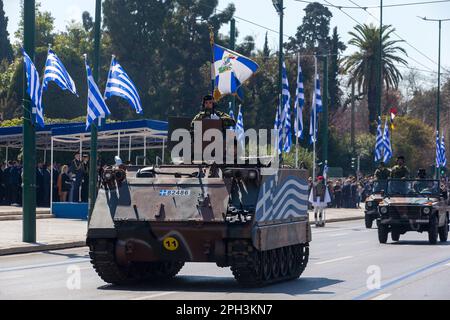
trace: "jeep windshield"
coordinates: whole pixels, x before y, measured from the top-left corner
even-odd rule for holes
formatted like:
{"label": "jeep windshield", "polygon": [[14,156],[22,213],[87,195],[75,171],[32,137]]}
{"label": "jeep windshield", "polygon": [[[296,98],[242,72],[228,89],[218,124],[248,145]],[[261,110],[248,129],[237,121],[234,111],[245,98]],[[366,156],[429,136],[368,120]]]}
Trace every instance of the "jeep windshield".
{"label": "jeep windshield", "polygon": [[433,180],[412,180],[402,179],[398,180],[394,179],[395,180],[387,180],[387,188],[386,195],[390,196],[394,196],[423,197],[440,197],[440,188],[439,181]]}
{"label": "jeep windshield", "polygon": [[387,187],[387,180],[376,180],[373,182],[372,193],[375,194],[379,194],[386,191]]}

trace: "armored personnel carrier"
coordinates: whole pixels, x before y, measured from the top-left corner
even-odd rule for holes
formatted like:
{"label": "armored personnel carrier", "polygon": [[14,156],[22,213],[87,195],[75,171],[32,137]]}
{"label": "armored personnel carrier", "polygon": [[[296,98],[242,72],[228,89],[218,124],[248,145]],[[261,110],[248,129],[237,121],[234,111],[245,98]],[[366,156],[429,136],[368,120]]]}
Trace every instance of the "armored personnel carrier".
{"label": "armored personnel carrier", "polygon": [[299,277],[305,269],[308,262],[311,233],[307,211],[308,188],[306,171],[286,168],[275,169],[271,175],[263,174],[265,166],[258,161],[258,165],[222,165],[218,167],[205,164],[189,165],[184,164],[142,168],[133,172],[133,168],[117,167],[108,167],[102,175],[103,186],[99,191],[94,210],[89,220],[87,240],[90,250],[91,261],[97,273],[106,282],[114,284],[128,284],[143,281],[170,279],[178,273],[186,262],[211,262],[220,267],[230,267],[236,280],[244,286],[262,286]]}
{"label": "armored personnel carrier", "polygon": [[378,230],[379,243],[386,243],[390,232],[393,241],[399,241],[400,236],[410,231],[423,232],[427,232],[430,244],[436,244],[439,236],[440,242],[446,242],[448,238],[449,224],[449,216],[448,195],[446,190],[440,187],[439,181],[435,180],[419,180],[393,179],[387,181],[387,187],[384,199],[379,205]]}

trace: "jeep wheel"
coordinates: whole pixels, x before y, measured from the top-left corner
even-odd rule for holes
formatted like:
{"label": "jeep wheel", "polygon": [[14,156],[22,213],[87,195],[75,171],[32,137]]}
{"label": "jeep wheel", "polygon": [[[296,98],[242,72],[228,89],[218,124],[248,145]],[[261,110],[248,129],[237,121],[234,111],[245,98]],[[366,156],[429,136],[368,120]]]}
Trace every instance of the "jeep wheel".
{"label": "jeep wheel", "polygon": [[383,224],[380,224],[378,228],[378,235],[379,241],[381,244],[385,244],[386,243],[388,239],[388,235],[389,231],[388,226]]}
{"label": "jeep wheel", "polygon": [[365,225],[367,229],[371,229],[373,224],[373,220],[371,216],[366,215],[365,218]]}
{"label": "jeep wheel", "polygon": [[440,227],[439,230],[439,240],[442,242],[447,242],[448,238],[449,227],[448,224],[448,219],[446,216],[444,226]]}
{"label": "jeep wheel", "polygon": [[391,237],[392,241],[397,242],[400,240],[400,232],[399,232],[395,230],[394,229],[391,233]]}
{"label": "jeep wheel", "polygon": [[438,219],[436,215],[431,215],[433,216],[430,216],[429,224],[429,228],[428,233],[429,243],[434,245],[435,244],[437,243],[438,235]]}

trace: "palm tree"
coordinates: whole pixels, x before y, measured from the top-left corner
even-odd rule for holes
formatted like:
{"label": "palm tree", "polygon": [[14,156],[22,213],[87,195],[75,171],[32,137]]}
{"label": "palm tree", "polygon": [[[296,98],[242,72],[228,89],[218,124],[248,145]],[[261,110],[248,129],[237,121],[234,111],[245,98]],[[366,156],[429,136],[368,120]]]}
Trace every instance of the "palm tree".
{"label": "palm tree", "polygon": [[[351,79],[357,86],[359,92],[367,96],[369,112],[369,125],[371,133],[375,133],[377,116],[377,103],[378,71],[379,43],[380,35],[379,28],[373,25],[364,24],[355,26],[355,31],[348,33],[353,37],[348,44],[358,47],[359,51],[344,59],[344,71],[350,73]],[[391,40],[391,34],[396,30],[390,25],[385,25],[382,29],[382,61],[383,83],[387,90],[391,88],[397,89],[399,83],[402,79],[402,75],[395,65],[407,65],[407,61],[400,57],[401,54],[407,55],[406,51],[397,44],[403,41],[397,40]]]}

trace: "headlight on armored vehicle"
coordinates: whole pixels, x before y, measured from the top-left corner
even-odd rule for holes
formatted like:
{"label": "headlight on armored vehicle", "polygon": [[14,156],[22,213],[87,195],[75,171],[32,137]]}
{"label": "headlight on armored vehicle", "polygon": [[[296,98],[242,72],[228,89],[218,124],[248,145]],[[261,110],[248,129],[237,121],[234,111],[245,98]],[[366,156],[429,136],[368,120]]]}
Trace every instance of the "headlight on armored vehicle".
{"label": "headlight on armored vehicle", "polygon": [[385,206],[384,206],[380,208],[380,213],[383,214],[387,214],[388,212],[388,208]]}
{"label": "headlight on armored vehicle", "polygon": [[424,207],[422,210],[423,214],[426,214],[427,215],[431,213],[431,208],[429,207]]}
{"label": "headlight on armored vehicle", "polygon": [[369,202],[366,202],[366,207],[369,208],[373,207],[374,205],[375,204],[371,201],[367,201]]}

